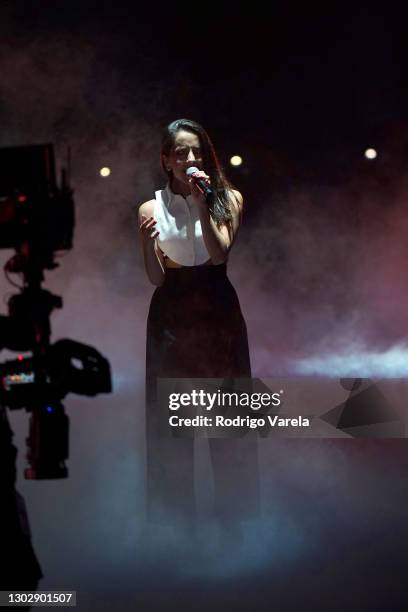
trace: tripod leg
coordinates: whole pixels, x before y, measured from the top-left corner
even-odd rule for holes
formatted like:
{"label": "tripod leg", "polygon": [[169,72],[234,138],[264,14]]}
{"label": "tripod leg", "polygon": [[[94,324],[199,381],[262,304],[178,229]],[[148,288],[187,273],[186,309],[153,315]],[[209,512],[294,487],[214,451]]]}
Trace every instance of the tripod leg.
{"label": "tripod leg", "polygon": [[32,546],[30,529],[24,499],[15,489],[16,477],[16,463],[17,451],[12,442],[13,435],[8,421],[5,407],[0,404],[0,533],[1,549],[0,554],[1,558],[0,567],[0,590],[36,590],[42,575],[41,569]]}

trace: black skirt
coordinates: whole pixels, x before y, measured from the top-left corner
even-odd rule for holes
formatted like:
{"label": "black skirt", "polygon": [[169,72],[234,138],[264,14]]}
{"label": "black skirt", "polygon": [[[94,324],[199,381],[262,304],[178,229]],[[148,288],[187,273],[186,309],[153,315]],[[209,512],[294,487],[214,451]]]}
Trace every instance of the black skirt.
{"label": "black skirt", "polygon": [[[151,519],[165,520],[170,517],[184,519],[194,518],[196,510],[194,490],[194,440],[190,438],[167,438],[161,434],[164,415],[159,413],[157,393],[157,378],[251,378],[251,371],[246,327],[236,293],[227,276],[225,265],[166,269],[164,284],[156,289],[151,300],[147,328],[146,381],[147,467],[148,514]],[[242,519],[256,516],[259,506],[258,466],[256,438],[247,435],[236,439],[210,438],[209,443],[215,494],[215,511],[217,516]]]}

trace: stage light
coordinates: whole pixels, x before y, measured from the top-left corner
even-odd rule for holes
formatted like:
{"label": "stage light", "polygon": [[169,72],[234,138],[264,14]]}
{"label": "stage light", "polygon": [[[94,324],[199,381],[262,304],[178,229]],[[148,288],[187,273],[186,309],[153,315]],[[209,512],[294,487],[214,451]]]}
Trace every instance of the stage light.
{"label": "stage light", "polygon": [[371,160],[376,158],[377,156],[377,152],[376,150],[372,148],[367,148],[364,154],[366,158]]}
{"label": "stage light", "polygon": [[241,157],[237,155],[235,155],[231,157],[230,162],[231,165],[237,167],[241,165],[243,161]]}
{"label": "stage light", "polygon": [[103,177],[106,177],[110,175],[111,173],[111,172],[110,168],[106,167],[102,167],[100,171],[100,175]]}

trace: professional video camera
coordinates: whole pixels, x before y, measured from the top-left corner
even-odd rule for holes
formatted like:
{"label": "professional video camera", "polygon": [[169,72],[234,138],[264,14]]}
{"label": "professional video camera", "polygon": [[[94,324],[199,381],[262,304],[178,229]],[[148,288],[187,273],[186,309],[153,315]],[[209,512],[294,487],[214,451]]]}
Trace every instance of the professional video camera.
{"label": "professional video camera", "polygon": [[57,186],[53,146],[49,144],[0,149],[0,249],[15,249],[15,253],[4,266],[8,280],[12,273],[21,274],[22,282],[19,293],[11,296],[8,302],[8,316],[0,316],[0,347],[23,353],[30,352],[29,357],[20,355],[16,359],[0,364],[0,404],[11,409],[24,408],[31,413],[27,452],[28,466],[25,471],[26,479],[62,478],[69,475],[64,461],[68,458],[68,437],[69,423],[61,400],[70,392],[91,396],[112,390],[109,363],[96,349],[78,342],[66,339],[50,344],[51,329],[50,316],[53,310],[62,307],[62,298],[42,288],[45,269],[51,270],[57,267],[56,257],[61,252],[72,248],[75,219],[72,192],[69,186],[69,168],[62,171],[61,187]]}

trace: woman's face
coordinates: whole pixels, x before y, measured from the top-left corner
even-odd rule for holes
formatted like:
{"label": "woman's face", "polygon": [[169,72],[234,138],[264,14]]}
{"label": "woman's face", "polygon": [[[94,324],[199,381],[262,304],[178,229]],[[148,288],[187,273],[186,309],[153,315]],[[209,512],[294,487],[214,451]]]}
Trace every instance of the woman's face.
{"label": "woman's face", "polygon": [[167,171],[171,171],[174,178],[183,183],[188,184],[189,180],[185,173],[186,169],[193,166],[203,169],[202,166],[203,160],[199,137],[195,134],[186,130],[180,129],[176,134],[174,143],[168,156],[163,155],[164,165]]}

